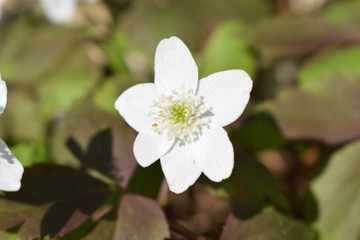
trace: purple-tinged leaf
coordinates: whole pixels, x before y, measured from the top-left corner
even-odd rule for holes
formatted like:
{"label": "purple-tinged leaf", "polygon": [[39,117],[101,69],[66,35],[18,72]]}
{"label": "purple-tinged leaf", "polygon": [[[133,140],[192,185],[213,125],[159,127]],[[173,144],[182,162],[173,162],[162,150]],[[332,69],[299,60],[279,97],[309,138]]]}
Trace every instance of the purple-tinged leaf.
{"label": "purple-tinged leaf", "polygon": [[269,207],[268,209],[263,210],[263,212],[257,215],[250,219],[244,220],[239,219],[232,215],[229,216],[227,222],[221,235],[220,240],[290,240],[315,240],[315,234],[310,227],[299,221],[288,218],[284,216]]}
{"label": "purple-tinged leaf", "polygon": [[47,164],[38,164],[26,169],[23,177],[21,190],[18,192],[4,194],[0,199],[0,229],[5,230],[20,225],[19,234],[22,238],[27,239],[42,238],[46,236],[53,238],[63,236],[75,229],[91,217],[92,213],[98,209],[106,200],[110,195],[110,190],[106,184],[87,175],[85,172],[67,167]]}

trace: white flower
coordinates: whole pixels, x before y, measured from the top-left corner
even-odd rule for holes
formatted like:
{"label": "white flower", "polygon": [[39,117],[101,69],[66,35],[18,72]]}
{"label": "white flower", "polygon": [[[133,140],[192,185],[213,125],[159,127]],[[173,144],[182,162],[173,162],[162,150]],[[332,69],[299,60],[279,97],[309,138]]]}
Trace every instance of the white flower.
{"label": "white flower", "polygon": [[223,127],[235,121],[242,113],[248,102],[252,85],[252,80],[243,70],[230,70],[216,73],[198,81],[198,68],[189,50],[183,42],[177,37],[171,37],[160,42],[156,50],[155,61],[155,83],[147,83],[135,85],[121,94],[115,103],[115,107],[130,126],[138,132],[134,145],[134,155],[139,164],[144,167],[148,166],[160,158],[162,168],[171,191],[180,193],[184,191],[195,182],[202,172],[211,180],[217,182],[229,177],[233,169],[234,159],[233,147]]}
{"label": "white flower", "polygon": [[[3,140],[0,139],[0,190],[5,191],[18,191],[21,186],[21,180],[24,169],[20,162],[13,156],[11,152]],[[7,90],[5,82],[1,79],[0,75],[0,114],[2,114],[5,108],[7,100]]]}
{"label": "white flower", "polygon": [[308,14],[318,10],[325,4],[327,0],[290,0],[290,9],[295,13],[300,15],[303,14]]}
{"label": "white flower", "polygon": [[[51,23],[59,24],[67,22],[72,18],[75,12],[77,6],[78,0],[40,0],[41,5],[45,14],[49,21],[53,22]],[[97,0],[82,0],[85,2],[90,3],[95,3],[99,1]]]}
{"label": "white flower", "polygon": [[0,21],[2,17],[2,6],[5,0],[0,0]]}

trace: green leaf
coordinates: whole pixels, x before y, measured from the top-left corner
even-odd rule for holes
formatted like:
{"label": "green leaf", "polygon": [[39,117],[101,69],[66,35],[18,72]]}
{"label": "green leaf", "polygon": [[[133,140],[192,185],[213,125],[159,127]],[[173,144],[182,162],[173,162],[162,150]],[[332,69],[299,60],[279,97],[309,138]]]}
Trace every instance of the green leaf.
{"label": "green leaf", "polygon": [[9,240],[21,240],[21,239],[18,235],[17,233],[13,233],[0,231],[0,239]]}
{"label": "green leaf", "polygon": [[321,15],[321,16],[329,22],[336,24],[343,27],[349,28],[358,32],[360,32],[360,12],[359,10],[360,6],[360,2],[358,1],[339,1],[339,2],[329,5],[329,7],[325,8]]}
{"label": "green leaf", "polygon": [[132,177],[128,187],[128,192],[134,193],[154,199],[157,199],[162,181],[163,183],[164,176],[161,169],[160,162],[161,161],[157,161],[151,165],[145,168],[138,166],[135,171]]}
{"label": "green leaf", "polygon": [[301,89],[288,89],[284,90],[277,95],[276,99],[267,101],[260,105],[259,109],[269,111],[275,118],[282,132],[287,139],[317,139],[329,144],[338,144],[355,138],[360,136],[360,128],[357,126],[360,121],[359,109],[360,77],[338,73],[330,75],[318,82],[316,89],[303,90]]}
{"label": "green leaf", "polygon": [[105,80],[97,89],[93,96],[93,100],[95,105],[101,109],[118,117],[119,117],[119,112],[115,109],[114,104],[116,100],[120,95],[124,91],[135,84],[143,83],[136,80],[130,76],[126,74],[122,74],[120,75],[116,75],[112,77]]}
{"label": "green leaf", "polygon": [[21,143],[17,144],[11,148],[12,153],[19,159],[24,166],[30,166],[35,163],[47,162],[49,158],[48,153],[46,147],[42,144],[38,143],[34,143],[30,142],[32,143]]}
{"label": "green leaf", "polygon": [[81,48],[76,48],[65,58],[64,58],[61,66],[55,69],[44,78],[36,89],[36,92],[40,99],[40,103],[42,104],[41,111],[42,116],[47,119],[53,115],[53,114],[63,112],[71,107],[77,101],[85,97],[95,85],[100,75],[100,69],[92,62]]}
{"label": "green leaf", "polygon": [[9,85],[9,90],[7,102],[7,106],[2,117],[1,115],[2,126],[4,134],[2,137],[6,137],[16,141],[41,141],[44,137],[44,129],[42,125],[43,123],[39,113],[39,108],[38,103],[29,91],[19,88],[12,88]]}
{"label": "green leaf", "polygon": [[360,179],[359,171],[360,167],[360,141],[359,140],[347,145],[336,152],[332,155],[327,166],[322,174],[313,182],[312,187],[318,200],[319,208],[319,217],[316,225],[319,230],[321,239],[332,240],[343,239],[344,237],[348,240],[358,240],[360,237],[360,221],[359,217],[360,213],[360,189],[359,185]]}
{"label": "green leaf", "polygon": [[[271,204],[281,211],[290,214],[290,205],[287,198],[285,194],[280,187],[280,183],[264,166],[255,159],[245,155],[240,154],[236,154],[235,159],[236,159],[233,173],[231,178],[238,187],[237,195],[234,196],[238,198],[239,193],[241,199],[238,199],[241,204],[244,196],[240,195],[244,192],[241,188],[245,189],[256,206],[256,208],[260,206],[264,207],[268,204]],[[237,211],[239,212],[243,212],[244,205],[239,204]]]}
{"label": "green leaf", "polygon": [[44,164],[38,164],[26,169],[22,181],[22,186],[20,192],[8,193],[4,194],[0,199],[0,229],[5,230],[20,225],[19,236],[24,239],[43,238],[47,236],[54,238],[62,236],[72,231],[89,219],[93,212],[99,208],[106,200],[110,194],[108,186],[102,182],[89,176],[84,172],[67,167]]}
{"label": "green leaf", "polygon": [[250,219],[246,220],[242,220],[237,218],[232,215],[228,218],[223,231],[220,238],[222,240],[291,240],[315,240],[316,238],[315,232],[308,226],[301,222],[286,217],[277,212],[271,208],[265,209],[259,214]]}
{"label": "green leaf", "polygon": [[203,60],[201,75],[203,76],[207,76],[215,72],[233,69],[244,69],[251,77],[255,78],[255,72],[256,62],[255,57],[249,48],[245,41],[246,29],[239,21],[230,21],[220,24],[210,37],[204,51],[204,62]]}
{"label": "green leaf", "polygon": [[105,53],[111,67],[119,72],[127,72],[128,68],[125,60],[125,56],[124,56],[126,52],[134,48],[129,40],[122,32],[118,31],[116,31],[103,46],[104,52]]}
{"label": "green leaf", "polygon": [[[353,47],[338,49],[329,50],[322,53],[318,54],[313,58],[306,62],[302,68],[299,73],[299,83],[301,84],[301,88],[310,90],[313,89],[321,89],[323,79],[332,75],[341,73],[348,74],[352,74],[360,77],[360,70],[359,66],[360,58],[360,46],[353,46]],[[342,84],[341,79],[337,84]]]}
{"label": "green leaf", "polygon": [[275,148],[280,148],[285,144],[285,140],[282,136],[278,129],[270,122],[265,120],[258,119],[246,122],[242,127],[231,132],[231,139],[235,141],[240,144],[252,149],[258,150],[262,149]]}

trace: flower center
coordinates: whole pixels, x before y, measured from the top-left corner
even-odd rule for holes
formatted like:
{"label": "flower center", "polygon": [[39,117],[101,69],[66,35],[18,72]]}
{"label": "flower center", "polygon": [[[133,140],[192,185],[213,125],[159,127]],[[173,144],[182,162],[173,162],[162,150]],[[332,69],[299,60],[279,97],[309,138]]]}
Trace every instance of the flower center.
{"label": "flower center", "polygon": [[179,94],[175,92],[171,95],[161,95],[159,99],[155,100],[151,106],[150,116],[153,116],[154,120],[152,127],[154,131],[160,134],[167,134],[169,140],[175,138],[183,142],[188,142],[190,143],[197,140],[202,133],[202,129],[209,126],[210,121],[209,117],[213,115],[210,110],[205,108],[202,98],[197,96],[193,96],[191,93],[185,94]]}
{"label": "flower center", "polygon": [[190,118],[195,115],[195,110],[196,110],[192,104],[187,101],[184,101],[182,98],[180,101],[176,101],[171,105],[167,107],[166,112],[169,113],[168,117],[171,122],[175,125],[176,124],[183,124],[189,122]]}

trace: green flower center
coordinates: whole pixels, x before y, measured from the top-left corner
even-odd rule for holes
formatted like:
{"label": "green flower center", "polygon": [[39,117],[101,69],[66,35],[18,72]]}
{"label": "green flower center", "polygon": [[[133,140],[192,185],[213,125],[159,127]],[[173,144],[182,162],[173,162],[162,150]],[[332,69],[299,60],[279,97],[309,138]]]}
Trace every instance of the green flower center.
{"label": "green flower center", "polygon": [[189,121],[194,114],[194,109],[190,106],[187,105],[186,102],[175,102],[174,104],[169,106],[168,111],[170,113],[169,120],[173,122],[173,124],[181,124],[189,122]]}

